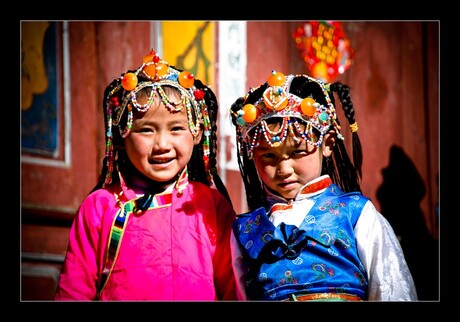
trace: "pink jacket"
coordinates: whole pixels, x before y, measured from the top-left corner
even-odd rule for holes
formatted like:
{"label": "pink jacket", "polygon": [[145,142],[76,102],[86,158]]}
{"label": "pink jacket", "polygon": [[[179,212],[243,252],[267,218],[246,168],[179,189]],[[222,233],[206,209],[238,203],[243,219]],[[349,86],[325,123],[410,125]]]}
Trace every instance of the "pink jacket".
{"label": "pink jacket", "polygon": [[[231,225],[236,216],[229,202],[216,190],[200,183],[190,181],[181,195],[175,187],[171,192],[154,196],[161,203],[141,214],[131,214],[127,222],[114,267],[101,296],[101,300],[138,301],[142,300],[159,301],[197,301],[236,300],[235,282],[231,261],[230,243]],[[112,225],[118,210],[115,194],[120,189],[120,185],[107,189],[100,189],[88,195],[79,208],[70,231],[68,249],[55,296],[55,300],[94,300],[96,296],[98,280],[104,267]],[[126,189],[119,199],[124,203],[136,197],[132,190]]]}

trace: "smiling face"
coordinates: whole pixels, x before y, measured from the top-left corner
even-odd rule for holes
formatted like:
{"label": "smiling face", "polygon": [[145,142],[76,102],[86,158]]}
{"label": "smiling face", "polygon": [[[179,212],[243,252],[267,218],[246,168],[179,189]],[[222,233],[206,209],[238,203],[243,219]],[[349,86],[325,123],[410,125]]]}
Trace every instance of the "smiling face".
{"label": "smiling face", "polygon": [[[294,199],[300,188],[310,181],[320,176],[322,168],[322,157],[331,155],[331,150],[329,144],[333,144],[329,133],[320,148],[308,143],[303,139],[297,142],[289,135],[279,146],[272,146],[265,140],[261,138],[259,146],[254,148],[254,162],[260,178],[271,191],[286,199]],[[279,124],[270,124],[269,127],[274,132],[278,131]]]}
{"label": "smiling face", "polygon": [[[194,146],[200,142],[202,131],[195,137],[190,132],[187,114],[187,110],[184,106],[181,111],[173,113],[167,109],[158,97],[158,93],[155,93],[154,99],[150,108],[145,113],[135,112],[134,118],[130,134],[124,140],[126,152],[131,162],[137,170],[147,178],[156,182],[163,183],[167,183],[176,177],[186,166],[191,158]],[[169,89],[165,91],[170,101],[180,101],[180,94],[175,90]],[[146,103],[147,95],[137,95],[137,101],[141,104]]]}

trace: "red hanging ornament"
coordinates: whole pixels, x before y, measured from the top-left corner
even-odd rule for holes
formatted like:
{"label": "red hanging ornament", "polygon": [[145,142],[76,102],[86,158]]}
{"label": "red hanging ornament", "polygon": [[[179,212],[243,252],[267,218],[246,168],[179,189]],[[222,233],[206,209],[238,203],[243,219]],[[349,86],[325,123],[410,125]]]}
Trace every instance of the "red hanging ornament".
{"label": "red hanging ornament", "polygon": [[349,39],[346,38],[340,22],[332,21],[308,21],[294,31],[293,36],[297,46],[301,53],[301,55],[308,67],[312,77],[323,80],[325,82],[331,82],[337,75],[342,74],[350,67],[354,55],[354,51],[351,47]]}

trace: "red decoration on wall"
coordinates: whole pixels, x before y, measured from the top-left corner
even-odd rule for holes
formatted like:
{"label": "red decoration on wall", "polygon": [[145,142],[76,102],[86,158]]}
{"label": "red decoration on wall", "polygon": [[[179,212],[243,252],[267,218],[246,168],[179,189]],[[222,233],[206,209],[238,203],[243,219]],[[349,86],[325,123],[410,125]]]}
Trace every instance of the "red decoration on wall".
{"label": "red decoration on wall", "polygon": [[341,23],[336,21],[308,21],[294,31],[293,36],[297,46],[301,53],[302,57],[308,66],[311,76],[315,78],[320,79],[326,82],[331,82],[337,75],[342,74],[350,67],[354,55],[354,51],[351,47],[349,40],[345,36]]}

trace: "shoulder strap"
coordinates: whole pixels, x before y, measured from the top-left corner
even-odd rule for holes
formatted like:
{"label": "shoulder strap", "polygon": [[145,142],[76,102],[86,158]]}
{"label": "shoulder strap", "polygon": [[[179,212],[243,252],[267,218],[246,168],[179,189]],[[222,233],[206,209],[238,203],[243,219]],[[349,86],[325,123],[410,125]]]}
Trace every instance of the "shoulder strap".
{"label": "shoulder strap", "polygon": [[[130,200],[123,205],[119,199],[117,194],[115,197],[120,208],[114,219],[108,241],[108,249],[105,261],[105,265],[98,283],[96,299],[99,300],[102,292],[107,283],[109,277],[115,264],[119,251],[121,243],[128,220],[131,214],[138,209],[137,204],[139,198]],[[149,202],[148,208],[158,208],[172,205],[172,195],[171,191],[166,193],[160,194],[153,196],[144,202]]]}
{"label": "shoulder strap", "polygon": [[118,212],[114,219],[111,230],[108,243],[108,248],[107,255],[104,268],[98,284],[98,291],[95,299],[100,299],[100,296],[105,286],[115,263],[116,259],[118,255],[119,248],[129,216],[132,212],[134,208],[135,204],[135,200],[131,200],[120,207]]}

